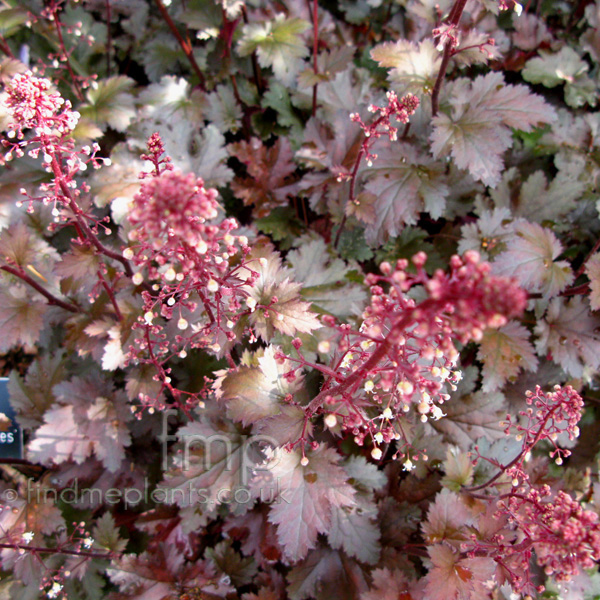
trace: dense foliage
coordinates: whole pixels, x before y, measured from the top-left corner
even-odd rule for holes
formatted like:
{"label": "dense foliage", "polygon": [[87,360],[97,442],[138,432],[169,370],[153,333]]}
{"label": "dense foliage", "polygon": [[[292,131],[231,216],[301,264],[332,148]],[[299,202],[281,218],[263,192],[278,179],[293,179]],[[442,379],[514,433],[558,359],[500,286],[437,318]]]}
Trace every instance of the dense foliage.
{"label": "dense foliage", "polygon": [[[600,2],[541,0],[522,6],[513,0],[46,0],[2,0],[0,7],[0,162],[0,363],[9,379],[10,400],[25,435],[26,460],[3,459],[0,486],[0,598],[136,599],[499,600],[534,597],[589,600],[600,596],[600,483],[598,479],[600,328],[600,112],[595,112],[600,81]],[[1,414],[0,430],[13,425]]]}

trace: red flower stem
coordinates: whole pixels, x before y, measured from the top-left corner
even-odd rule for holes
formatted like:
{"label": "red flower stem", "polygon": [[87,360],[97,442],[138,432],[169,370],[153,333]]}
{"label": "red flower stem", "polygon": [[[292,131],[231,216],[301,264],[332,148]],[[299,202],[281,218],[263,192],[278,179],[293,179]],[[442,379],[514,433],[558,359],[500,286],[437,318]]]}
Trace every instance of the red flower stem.
{"label": "red flower stem", "polygon": [[23,271],[23,270],[3,265],[5,266],[0,266],[0,270],[7,272],[19,278],[32,287],[41,294],[48,300],[48,304],[58,306],[70,312],[77,313],[81,312],[81,309],[75,305],[66,303],[53,295]]}
{"label": "red flower stem", "polygon": [[410,310],[394,324],[386,338],[382,340],[377,348],[363,366],[352,373],[342,382],[332,388],[322,390],[307,406],[305,410],[308,416],[312,416],[323,404],[328,396],[338,395],[358,382],[367,373],[376,367],[377,365],[390,350],[399,339],[402,333],[408,326],[414,318],[413,315],[417,309],[421,313],[446,302],[448,300],[439,301],[439,300],[427,299],[416,308]]}
{"label": "red flower stem", "polygon": [[[365,139],[358,153],[351,176],[349,196],[348,203],[355,201],[355,190],[357,174],[362,158],[366,152],[366,145],[369,139]],[[343,230],[347,219],[346,213],[345,212],[337,232],[334,243],[334,248],[337,248]]]}
{"label": "red flower stem", "polygon": [[[452,40],[447,40],[444,47],[441,65],[433,88],[431,97],[432,109],[432,117],[436,116],[439,110],[439,96],[441,89],[447,70],[450,59],[452,55]],[[448,21],[449,25],[457,27],[465,7],[467,0],[456,0],[449,14]]]}
{"label": "red flower stem", "polygon": [[105,279],[101,271],[98,269],[98,277],[100,282],[104,288],[108,295],[112,303],[115,310],[115,314],[118,320],[120,321],[124,320],[115,297],[113,291]]}
{"label": "red flower stem", "polygon": [[208,300],[204,294],[199,287],[196,290],[204,306],[208,316],[211,324],[214,324],[216,321]]}
{"label": "red flower stem", "polygon": [[[251,55],[251,59],[253,71],[253,75],[258,94],[262,97],[263,87],[262,80],[260,75],[260,71],[258,63],[256,51],[253,51]],[[242,15],[245,25],[249,23],[246,9],[243,4],[241,9]]]}
{"label": "red flower stem", "polygon": [[68,53],[65,46],[59,17],[56,4],[53,4],[51,8],[53,20],[55,25],[60,47],[64,57],[65,65],[73,83],[75,93],[80,101],[84,102],[84,96],[76,76],[71,66]]}
{"label": "red flower stem", "polygon": [[303,366],[309,367],[319,371],[335,379],[338,374],[332,369],[324,365],[322,365],[308,361],[301,355],[299,353],[299,358],[294,358],[286,355],[286,359],[295,362],[299,363]]}
{"label": "red flower stem", "polygon": [[111,26],[111,0],[106,0],[106,15],[107,33],[106,50],[107,72],[107,77],[110,77],[111,71],[111,51],[112,47]]}
{"label": "red flower stem", "polygon": [[463,487],[461,489],[467,492],[477,491],[485,488],[492,484],[504,473],[520,461],[525,454],[533,449],[540,439],[547,423],[560,406],[558,403],[554,408],[550,410],[541,424],[533,441],[523,448],[521,451],[508,465],[502,466],[500,471],[486,482],[477,486],[471,487]]}
{"label": "red flower stem", "polygon": [[[312,14],[313,26],[313,68],[316,76],[318,73],[318,63],[317,59],[318,49],[318,4],[317,0],[313,0]],[[315,83],[313,87],[312,104],[312,116],[316,116],[317,102],[317,93],[318,83]]]}
{"label": "red flower stem", "polygon": [[434,117],[438,114],[439,108],[439,96],[443,81],[445,77],[452,51],[452,43],[450,39],[445,44],[439,72],[433,88],[431,97],[432,109],[432,117]]}
{"label": "red flower stem", "polygon": [[22,550],[28,551],[32,553],[59,554],[84,557],[88,558],[107,559],[111,559],[114,555],[111,553],[101,553],[82,551],[69,550],[58,548],[50,548],[33,546],[20,544],[0,543],[0,548]]}
{"label": "red flower stem", "polygon": [[182,50],[188,59],[195,73],[199,80],[199,85],[202,90],[205,90],[205,79],[203,74],[193,55],[191,44],[183,38],[165,7],[160,0],[154,0],[163,18],[169,27],[174,36],[178,42]]}
{"label": "red flower stem", "polygon": [[55,154],[52,157],[52,166],[55,178],[63,195],[68,200],[69,206],[75,215],[79,226],[85,235],[94,246],[104,255],[119,262],[124,266],[125,272],[128,277],[132,277],[133,273],[128,261],[122,255],[107,248],[101,243],[85,221],[83,212],[78,205],[64,179],[60,165]]}
{"label": "red flower stem", "polygon": [[584,273],[586,265],[590,258],[597,252],[600,247],[600,237],[596,242],[575,274],[575,280]]}
{"label": "red flower stem", "polygon": [[4,54],[10,58],[15,58],[8,44],[3,36],[0,36],[0,49]]}

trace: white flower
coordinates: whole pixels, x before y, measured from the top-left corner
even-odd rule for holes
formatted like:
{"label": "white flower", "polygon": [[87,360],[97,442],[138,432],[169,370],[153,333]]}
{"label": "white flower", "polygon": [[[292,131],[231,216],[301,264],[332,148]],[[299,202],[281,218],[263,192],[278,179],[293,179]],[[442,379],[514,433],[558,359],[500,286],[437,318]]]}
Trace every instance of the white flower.
{"label": "white flower", "polygon": [[50,598],[56,598],[61,591],[62,591],[63,587],[61,584],[55,581],[53,584],[51,589],[47,592],[47,596]]}
{"label": "white flower", "polygon": [[410,471],[416,468],[412,461],[408,458],[404,461],[403,465],[403,469],[406,471]]}
{"label": "white flower", "polygon": [[22,538],[26,543],[30,543],[33,539],[34,537],[34,533],[30,531],[31,532],[26,532],[22,534]]}
{"label": "white flower", "polygon": [[442,411],[440,407],[436,405],[433,405],[431,409],[432,418],[435,420],[438,420],[443,417],[446,416]]}
{"label": "white flower", "polygon": [[89,537],[88,537],[84,539],[83,543],[84,547],[88,549],[92,546],[94,542],[93,538]]}
{"label": "white flower", "polygon": [[325,425],[329,428],[332,428],[336,426],[337,422],[337,418],[334,414],[330,413],[325,417],[324,421]]}

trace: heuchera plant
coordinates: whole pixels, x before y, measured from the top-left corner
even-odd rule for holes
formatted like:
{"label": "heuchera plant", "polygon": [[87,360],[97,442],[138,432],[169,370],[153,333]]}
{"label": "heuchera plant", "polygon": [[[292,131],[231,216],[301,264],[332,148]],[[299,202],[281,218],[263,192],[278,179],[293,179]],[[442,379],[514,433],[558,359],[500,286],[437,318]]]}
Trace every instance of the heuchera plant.
{"label": "heuchera plant", "polygon": [[[0,6],[0,164],[0,364],[26,445],[24,458],[0,458],[0,596],[18,600],[37,598],[163,600],[233,599],[464,600],[534,598],[593,600],[600,595],[600,485],[598,478],[600,327],[599,116],[600,4],[482,0],[344,0],[338,3],[255,0],[5,0]],[[15,423],[1,413],[0,430],[14,431]]]}

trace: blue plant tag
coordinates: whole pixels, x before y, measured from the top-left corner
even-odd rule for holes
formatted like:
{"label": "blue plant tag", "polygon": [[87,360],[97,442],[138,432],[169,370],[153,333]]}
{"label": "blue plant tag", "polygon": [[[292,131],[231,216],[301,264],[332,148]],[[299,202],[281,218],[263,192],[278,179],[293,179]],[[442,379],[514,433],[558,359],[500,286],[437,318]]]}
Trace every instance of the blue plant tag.
{"label": "blue plant tag", "polygon": [[15,412],[9,401],[8,382],[8,378],[0,377],[0,458],[23,458],[23,435],[21,427],[17,424]]}

